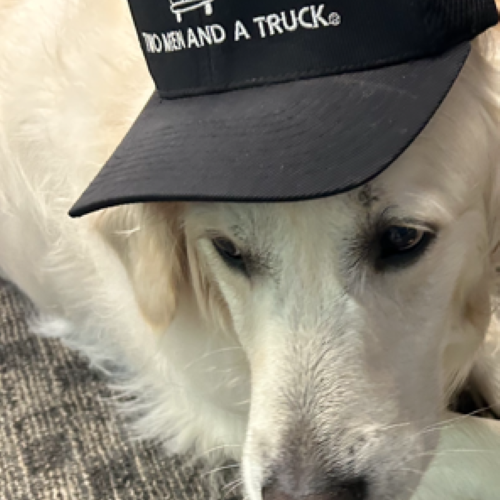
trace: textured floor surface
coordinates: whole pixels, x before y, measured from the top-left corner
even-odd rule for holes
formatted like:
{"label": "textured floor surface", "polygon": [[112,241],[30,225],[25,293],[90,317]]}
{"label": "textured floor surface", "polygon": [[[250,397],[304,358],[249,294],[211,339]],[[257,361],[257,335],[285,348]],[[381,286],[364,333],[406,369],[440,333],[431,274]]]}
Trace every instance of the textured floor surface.
{"label": "textured floor surface", "polygon": [[[134,443],[125,423],[107,401],[112,394],[100,376],[89,369],[85,361],[65,348],[57,341],[40,339],[28,332],[25,316],[28,306],[21,296],[10,286],[0,282],[0,500],[47,500],[51,499],[120,500],[138,499],[187,500],[208,499],[207,476],[184,466],[181,459],[165,457],[159,448],[147,443]],[[230,493],[225,499],[237,500]]]}

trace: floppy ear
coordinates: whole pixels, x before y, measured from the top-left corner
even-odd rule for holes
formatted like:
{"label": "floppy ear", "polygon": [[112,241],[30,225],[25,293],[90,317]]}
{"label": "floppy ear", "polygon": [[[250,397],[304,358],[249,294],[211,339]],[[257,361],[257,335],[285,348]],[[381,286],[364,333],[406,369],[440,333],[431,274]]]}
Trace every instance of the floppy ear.
{"label": "floppy ear", "polygon": [[[492,136],[487,143],[492,145],[492,149],[489,153],[491,160],[489,171],[484,180],[484,204],[486,213],[488,236],[489,289],[491,302],[491,314],[489,326],[484,340],[476,357],[470,380],[472,385],[490,405],[498,405],[500,401],[500,316],[499,312],[500,300],[500,146],[500,81],[500,25],[489,30],[478,38],[478,47],[485,64],[482,68],[485,83],[488,87],[488,99],[486,103],[493,125]],[[500,0],[496,0],[497,8],[500,8]],[[495,406],[494,410],[500,411],[499,406]]]}
{"label": "floppy ear", "polygon": [[169,326],[176,309],[179,286],[184,274],[185,239],[182,231],[180,218],[182,210],[180,204],[170,203],[150,203],[125,206],[107,209],[97,216],[96,228],[105,240],[115,251],[126,269],[134,291],[137,302],[144,317],[155,329],[164,330]]}
{"label": "floppy ear", "polygon": [[[500,24],[488,30],[475,41],[476,47],[482,58],[477,77],[482,79],[479,83],[482,89],[481,95],[482,97],[481,104],[485,109],[485,116],[489,121],[491,135],[485,141],[489,148],[488,154],[490,161],[487,171],[482,174],[481,170],[478,171],[478,178],[482,178],[482,184],[484,184],[484,204],[487,218],[489,241],[489,253],[493,274],[496,268],[500,270],[500,146]],[[496,0],[497,9],[500,9],[500,0]]]}

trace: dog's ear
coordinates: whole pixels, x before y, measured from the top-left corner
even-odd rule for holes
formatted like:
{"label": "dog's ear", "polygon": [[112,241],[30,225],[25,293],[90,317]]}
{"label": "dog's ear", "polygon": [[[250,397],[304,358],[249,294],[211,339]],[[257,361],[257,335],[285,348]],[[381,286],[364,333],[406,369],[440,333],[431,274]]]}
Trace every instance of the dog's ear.
{"label": "dog's ear", "polygon": [[182,208],[180,204],[168,203],[148,203],[116,207],[105,210],[97,216],[95,224],[98,231],[109,245],[114,249],[127,271],[140,309],[146,320],[157,330],[165,330],[171,321],[176,309],[179,287],[185,274],[185,243],[181,223]]}
{"label": "dog's ear", "polygon": [[[486,139],[486,144],[491,145],[491,149],[488,153],[490,158],[490,164],[483,178],[485,198],[484,202],[487,216],[488,231],[490,239],[490,259],[493,271],[492,275],[499,275],[500,267],[500,150],[498,146],[500,139],[500,24],[480,35],[475,43],[482,59],[480,70],[481,84],[485,89],[483,104],[485,108],[485,115],[492,119],[490,128],[491,136]],[[497,8],[500,9],[500,0],[496,0]]]}

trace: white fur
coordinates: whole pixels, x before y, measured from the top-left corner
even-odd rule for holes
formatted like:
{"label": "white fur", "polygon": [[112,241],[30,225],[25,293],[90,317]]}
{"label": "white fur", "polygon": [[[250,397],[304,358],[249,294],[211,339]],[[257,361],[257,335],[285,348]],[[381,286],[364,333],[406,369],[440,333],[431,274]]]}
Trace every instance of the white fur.
{"label": "white fur", "polygon": [[[370,184],[372,201],[361,203],[362,190],[323,200],[283,205],[157,204],[115,208],[74,221],[66,215],[69,208],[113,150],[153,91],[124,0],[0,0],[0,275],[16,283],[34,302],[41,314],[33,321],[36,332],[62,338],[69,346],[86,353],[95,365],[111,374],[119,387],[137,397],[127,408],[137,416],[139,436],[162,440],[171,452],[192,452],[213,464],[228,458],[242,461],[242,477],[249,500],[260,500],[262,487],[275,467],[297,467],[287,487],[304,491],[322,468],[345,474],[363,474],[370,478],[370,499],[408,499],[435,455],[415,497],[419,500],[493,500],[500,485],[500,424],[463,416],[441,425],[449,399],[469,377],[492,405],[500,403],[500,335],[489,305],[496,303],[500,237],[499,207],[500,55],[495,29],[480,38],[454,88],[424,132],[395,164]],[[348,259],[357,252],[347,244],[358,240],[390,206],[392,219],[414,218],[439,227],[439,238],[420,261],[404,270],[376,274],[364,256],[355,264]],[[216,254],[208,238],[215,233],[229,237],[267,261],[250,279],[229,270]]]}

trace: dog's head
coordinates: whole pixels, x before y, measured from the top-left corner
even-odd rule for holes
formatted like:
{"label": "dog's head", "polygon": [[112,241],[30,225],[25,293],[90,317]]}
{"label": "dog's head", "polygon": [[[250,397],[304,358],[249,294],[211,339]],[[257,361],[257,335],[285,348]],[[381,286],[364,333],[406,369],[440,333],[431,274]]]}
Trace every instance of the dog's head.
{"label": "dog's head", "polygon": [[100,218],[100,227],[124,261],[145,319],[158,330],[167,331],[181,296],[190,295],[211,331],[223,332],[238,342],[246,354],[251,375],[251,404],[242,463],[246,490],[251,500],[264,499],[408,499],[431,459],[438,437],[435,425],[454,391],[467,375],[490,319],[489,297],[500,238],[497,220],[498,119],[492,80],[476,50],[445,103],[422,134],[391,168],[367,185],[354,191],[322,200],[285,204],[238,204],[204,203],[139,205],[110,210]]}

